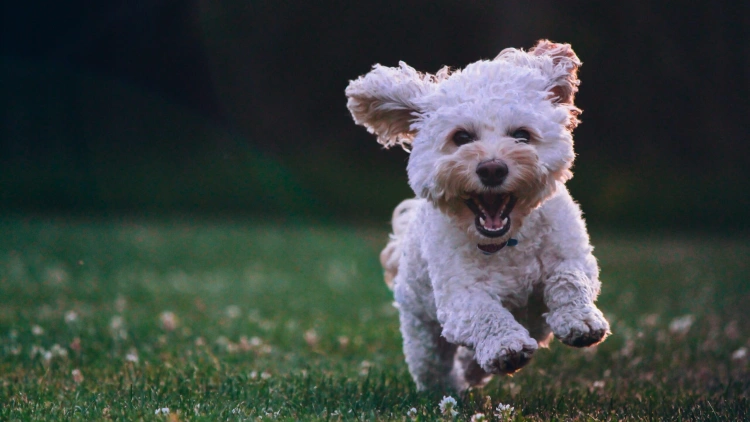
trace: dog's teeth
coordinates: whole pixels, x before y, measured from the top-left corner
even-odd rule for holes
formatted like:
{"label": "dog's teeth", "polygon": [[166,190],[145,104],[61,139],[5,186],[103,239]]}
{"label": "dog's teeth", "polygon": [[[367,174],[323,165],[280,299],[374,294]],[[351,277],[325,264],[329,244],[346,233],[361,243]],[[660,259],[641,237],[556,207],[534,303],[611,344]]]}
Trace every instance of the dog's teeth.
{"label": "dog's teeth", "polygon": [[485,223],[485,219],[483,217],[479,217],[479,220],[480,224],[484,225]]}

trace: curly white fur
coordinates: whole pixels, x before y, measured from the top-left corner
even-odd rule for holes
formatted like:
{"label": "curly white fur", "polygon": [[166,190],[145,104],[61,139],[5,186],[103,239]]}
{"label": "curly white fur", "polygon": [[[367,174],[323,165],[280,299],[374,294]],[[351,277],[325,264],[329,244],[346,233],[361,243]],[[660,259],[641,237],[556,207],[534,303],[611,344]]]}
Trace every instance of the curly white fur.
{"label": "curly white fur", "polygon": [[[394,235],[381,256],[387,283],[392,283],[399,308],[405,355],[411,373],[419,388],[453,388],[459,390],[484,383],[492,373],[512,373],[526,364],[539,346],[545,346],[552,334],[571,346],[588,346],[603,340],[609,332],[609,325],[594,303],[600,289],[599,271],[579,208],[563,184],[572,176],[570,169],[574,159],[572,130],[578,123],[579,110],[573,103],[578,84],[577,71],[580,62],[570,46],[542,40],[531,50],[506,49],[494,60],[476,62],[459,71],[442,70],[435,75],[420,73],[402,62],[397,69],[376,65],[370,73],[351,82],[346,92],[354,120],[376,134],[383,145],[412,147],[407,169],[410,184],[418,198],[404,201],[393,214]],[[518,199],[507,214],[507,232],[494,236],[480,230],[479,215],[466,204],[474,198],[510,198]],[[500,185],[489,185],[479,176],[478,165],[488,162],[503,162],[508,170]],[[452,137],[459,131],[470,133],[474,142],[457,144]],[[511,134],[520,128],[528,132],[532,139],[520,141]],[[504,246],[510,239],[518,239],[517,247]]]}

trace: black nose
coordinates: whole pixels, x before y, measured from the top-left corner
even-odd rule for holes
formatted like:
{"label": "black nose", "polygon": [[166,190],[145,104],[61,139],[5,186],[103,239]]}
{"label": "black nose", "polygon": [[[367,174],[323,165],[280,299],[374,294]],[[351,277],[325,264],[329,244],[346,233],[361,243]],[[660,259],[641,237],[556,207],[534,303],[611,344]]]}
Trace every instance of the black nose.
{"label": "black nose", "polygon": [[508,173],[508,168],[506,164],[499,160],[491,160],[480,163],[477,167],[476,172],[484,186],[493,187],[501,185],[505,179]]}

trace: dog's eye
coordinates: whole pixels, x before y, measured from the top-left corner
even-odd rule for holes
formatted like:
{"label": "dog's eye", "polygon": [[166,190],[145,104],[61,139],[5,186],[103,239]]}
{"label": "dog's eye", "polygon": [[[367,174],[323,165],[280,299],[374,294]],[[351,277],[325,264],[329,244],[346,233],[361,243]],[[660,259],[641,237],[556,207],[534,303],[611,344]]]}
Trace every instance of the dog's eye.
{"label": "dog's eye", "polygon": [[517,140],[517,142],[529,143],[528,142],[532,139],[531,138],[530,132],[524,129],[518,129],[513,132],[512,132],[511,136]]}
{"label": "dog's eye", "polygon": [[475,135],[463,130],[458,130],[460,131],[455,132],[452,138],[453,142],[458,146],[464,145],[472,142],[476,139]]}

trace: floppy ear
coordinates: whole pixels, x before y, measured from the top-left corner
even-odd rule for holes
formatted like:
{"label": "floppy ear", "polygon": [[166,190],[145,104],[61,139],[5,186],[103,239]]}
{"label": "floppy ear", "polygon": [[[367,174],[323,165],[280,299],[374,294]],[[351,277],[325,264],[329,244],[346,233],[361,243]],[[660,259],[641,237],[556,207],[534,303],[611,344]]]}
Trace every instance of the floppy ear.
{"label": "floppy ear", "polygon": [[578,90],[578,86],[580,82],[577,76],[577,72],[581,62],[569,44],[561,44],[552,42],[548,40],[539,40],[535,46],[530,49],[528,53],[535,56],[547,56],[552,58],[551,85],[549,90],[552,94],[553,102],[557,103],[573,105],[575,94]]}
{"label": "floppy ear", "polygon": [[366,127],[368,131],[377,135],[379,142],[387,148],[399,144],[403,146],[410,144],[417,131],[411,128],[411,123],[421,112],[416,101],[431,89],[433,76],[422,74],[401,61],[398,68],[393,68],[375,65],[372,71],[356,80],[351,81],[345,91],[348,98],[347,106],[351,113],[355,122]]}

